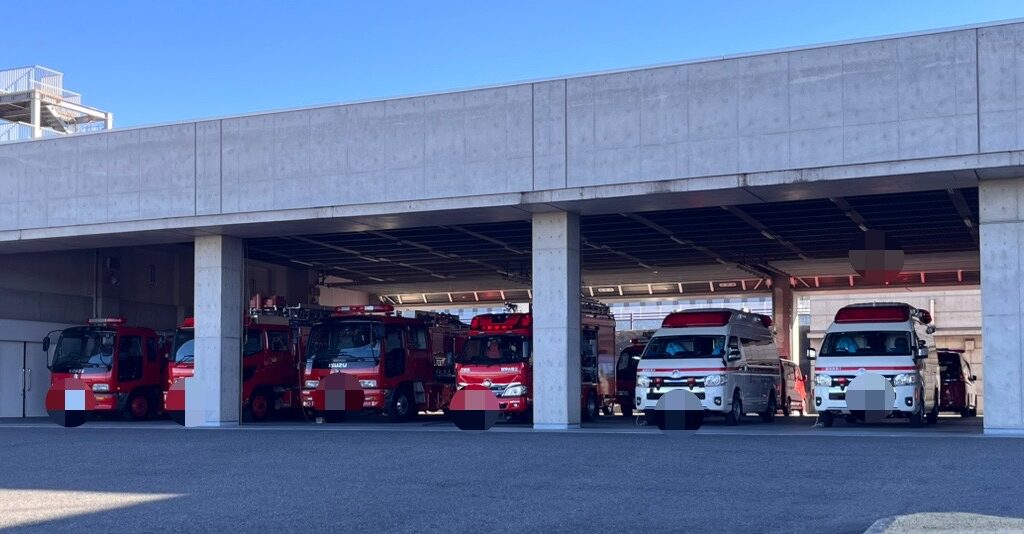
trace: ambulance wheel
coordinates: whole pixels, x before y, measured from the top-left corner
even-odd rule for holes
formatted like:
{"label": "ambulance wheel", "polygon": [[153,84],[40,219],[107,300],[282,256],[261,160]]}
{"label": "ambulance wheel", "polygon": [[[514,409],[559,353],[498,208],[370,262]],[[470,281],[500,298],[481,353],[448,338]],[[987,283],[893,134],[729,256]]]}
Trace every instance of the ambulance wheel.
{"label": "ambulance wheel", "polygon": [[792,410],[792,399],[787,397],[784,404],[783,411],[783,415],[785,418],[789,418],[791,414]]}
{"label": "ambulance wheel", "polygon": [[744,413],[740,397],[739,390],[734,393],[730,411],[726,415],[726,421],[728,425],[733,426],[738,425],[741,421]]}
{"label": "ambulance wheel", "polygon": [[918,428],[923,426],[925,422],[925,414],[924,412],[923,401],[914,412],[910,414],[909,418],[909,422],[910,426],[914,428]]}
{"label": "ambulance wheel", "polygon": [[134,421],[145,420],[150,416],[151,410],[151,402],[147,394],[143,392],[133,392],[128,399],[125,408],[125,415],[127,419]]}
{"label": "ambulance wheel", "polygon": [[926,419],[927,424],[936,424],[938,421],[939,411],[938,400],[938,395],[936,391],[936,402],[931,411],[927,414]]}
{"label": "ambulance wheel", "polygon": [[392,422],[397,422],[408,421],[414,419],[416,415],[416,407],[410,394],[408,388],[402,388],[395,391],[391,396],[387,411],[387,417]]}
{"label": "ambulance wheel", "polygon": [[591,390],[587,395],[583,414],[583,419],[588,421],[596,419],[599,414],[599,408],[596,394]]}
{"label": "ambulance wheel", "polygon": [[247,419],[254,422],[261,422],[266,420],[272,411],[272,401],[268,392],[266,389],[259,389],[253,393],[249,400],[246,410]]}
{"label": "ambulance wheel", "polygon": [[829,428],[833,426],[835,418],[834,414],[830,412],[820,412],[818,415],[818,422],[822,427]]}
{"label": "ambulance wheel", "polygon": [[768,405],[765,411],[759,414],[763,422],[773,422],[777,411],[777,404],[776,397],[774,392],[772,392],[769,398]]}

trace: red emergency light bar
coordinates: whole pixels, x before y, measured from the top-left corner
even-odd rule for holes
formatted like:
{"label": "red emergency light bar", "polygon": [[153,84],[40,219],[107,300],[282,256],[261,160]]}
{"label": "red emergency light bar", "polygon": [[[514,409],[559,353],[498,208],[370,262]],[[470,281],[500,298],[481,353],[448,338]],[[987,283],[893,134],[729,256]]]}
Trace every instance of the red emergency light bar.
{"label": "red emergency light bar", "polygon": [[[487,314],[474,317],[471,321],[470,329],[473,330],[489,332],[498,332],[531,327],[532,323],[532,316],[529,314],[510,314],[506,316],[502,315]],[[495,318],[505,316],[504,320],[496,322]]]}
{"label": "red emergency light bar", "polygon": [[762,323],[766,328],[770,328],[773,323],[772,318],[768,316],[760,314],[753,314],[758,318],[759,318]]}
{"label": "red emergency light bar", "polygon": [[339,306],[335,308],[334,317],[353,315],[375,313],[390,313],[394,312],[394,307],[390,305],[354,305],[352,306]]}
{"label": "red emergency light bar", "polygon": [[102,326],[121,326],[127,324],[127,319],[123,317],[116,317],[114,318],[91,318],[87,320],[87,325]]}
{"label": "red emergency light bar", "polygon": [[195,321],[193,317],[188,317],[183,320],[183,321],[180,327],[183,328],[194,328],[195,324]]}
{"label": "red emergency light bar", "polygon": [[694,311],[690,312],[678,312],[672,313],[665,317],[662,324],[662,328],[708,327],[715,326],[723,326],[727,325],[732,315],[732,311]]}
{"label": "red emergency light bar", "polygon": [[[911,307],[907,305],[899,306],[846,307],[839,310],[835,317],[835,323],[884,322],[904,322],[910,320],[911,312]],[[926,311],[916,310],[918,316],[925,325],[931,322],[930,314]]]}

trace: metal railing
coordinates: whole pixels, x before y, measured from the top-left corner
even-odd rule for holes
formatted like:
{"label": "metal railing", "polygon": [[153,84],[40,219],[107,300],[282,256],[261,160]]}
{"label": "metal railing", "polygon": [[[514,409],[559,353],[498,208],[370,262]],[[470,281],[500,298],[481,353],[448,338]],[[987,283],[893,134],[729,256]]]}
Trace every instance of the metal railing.
{"label": "metal railing", "polygon": [[11,93],[26,92],[35,90],[47,96],[77,104],[81,104],[81,94],[63,88],[63,74],[55,70],[39,66],[30,66],[10,69],[0,70],[0,93]]}

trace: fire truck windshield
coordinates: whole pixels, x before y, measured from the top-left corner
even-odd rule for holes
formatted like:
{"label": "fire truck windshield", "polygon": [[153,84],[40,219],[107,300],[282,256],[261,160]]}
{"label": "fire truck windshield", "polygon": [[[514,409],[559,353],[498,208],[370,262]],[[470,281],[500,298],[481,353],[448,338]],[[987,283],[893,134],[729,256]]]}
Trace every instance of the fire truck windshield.
{"label": "fire truck windshield", "polygon": [[851,332],[835,332],[827,334],[823,342],[820,356],[838,356],[842,357],[855,356],[911,356],[911,339],[909,331],[853,331]]}
{"label": "fire truck windshield", "polygon": [[116,335],[115,330],[86,327],[66,329],[61,335],[56,345],[52,367],[54,372],[65,373],[81,370],[81,372],[104,372],[110,369],[112,365]]}
{"label": "fire truck windshield", "polygon": [[175,337],[173,349],[174,361],[177,364],[194,361],[194,329],[190,329],[182,328],[177,330]]}
{"label": "fire truck windshield", "polygon": [[375,363],[379,361],[382,324],[376,321],[341,321],[322,324],[313,328],[309,336],[307,358],[312,361],[366,361]]}
{"label": "fire truck windshield", "polygon": [[654,337],[648,344],[642,355],[642,359],[648,360],[653,359],[685,359],[708,358],[720,358],[724,355],[725,337],[713,335],[683,335],[679,336],[664,336]]}
{"label": "fire truck windshield", "polygon": [[530,341],[522,336],[510,335],[501,335],[499,336],[481,336],[469,338],[465,344],[463,352],[459,357],[459,363],[468,364],[487,364],[516,363],[524,361],[530,357]]}

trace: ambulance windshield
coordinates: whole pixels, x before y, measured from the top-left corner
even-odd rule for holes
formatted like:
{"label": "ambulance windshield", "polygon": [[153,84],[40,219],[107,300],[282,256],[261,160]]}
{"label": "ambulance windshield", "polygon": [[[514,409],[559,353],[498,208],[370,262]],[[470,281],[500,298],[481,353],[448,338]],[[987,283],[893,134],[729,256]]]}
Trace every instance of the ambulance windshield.
{"label": "ambulance windshield", "polygon": [[653,338],[648,344],[641,358],[645,360],[656,359],[684,359],[707,358],[720,358],[724,356],[725,336],[705,335],[682,335],[678,336],[661,336]]}
{"label": "ambulance windshield", "polygon": [[853,331],[849,332],[835,332],[827,334],[823,342],[820,355],[825,357],[834,356],[838,357],[859,356],[911,356],[911,336],[909,331]]}

